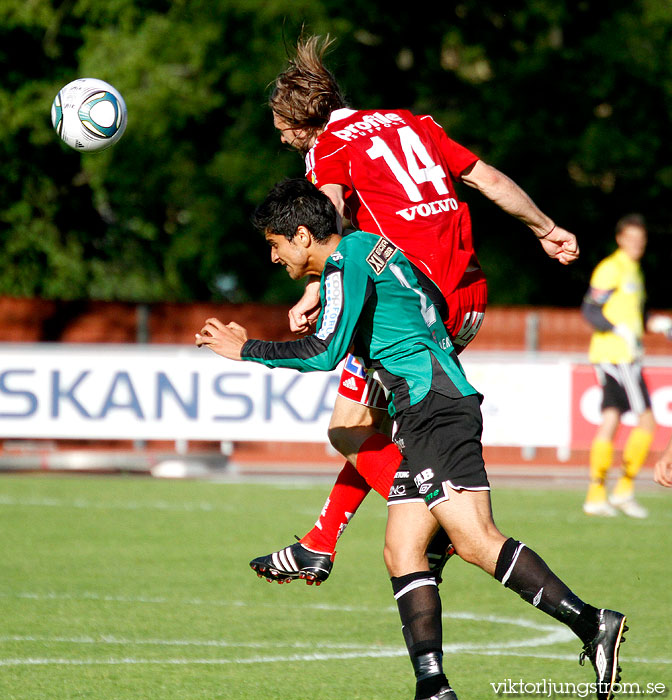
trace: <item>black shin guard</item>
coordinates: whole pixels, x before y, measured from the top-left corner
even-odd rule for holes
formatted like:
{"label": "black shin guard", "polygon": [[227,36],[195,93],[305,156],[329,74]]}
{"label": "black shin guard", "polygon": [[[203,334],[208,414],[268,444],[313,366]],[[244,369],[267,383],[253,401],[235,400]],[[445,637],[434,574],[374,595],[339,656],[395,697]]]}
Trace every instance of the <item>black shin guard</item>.
{"label": "black shin guard", "polygon": [[546,564],[535,552],[513,538],[509,538],[503,545],[497,562],[494,577],[504,585],[517,593],[525,600],[549,615],[570,627],[584,643],[596,633],[597,610],[586,604],[571,591],[549,568]]}
{"label": "black shin guard", "polygon": [[430,571],[422,571],[391,579],[392,585],[402,624],[402,630],[416,677],[416,698],[429,697],[439,690],[447,681],[442,669],[442,638],[441,603],[435,578]]}

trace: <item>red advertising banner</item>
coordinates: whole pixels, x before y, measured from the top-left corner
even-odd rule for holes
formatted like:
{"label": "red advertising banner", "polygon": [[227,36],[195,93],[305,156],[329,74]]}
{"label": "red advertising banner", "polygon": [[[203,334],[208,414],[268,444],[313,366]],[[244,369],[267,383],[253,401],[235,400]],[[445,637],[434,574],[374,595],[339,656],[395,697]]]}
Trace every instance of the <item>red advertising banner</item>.
{"label": "red advertising banner", "polygon": [[[600,422],[600,408],[602,393],[595,376],[593,368],[589,365],[575,365],[572,370],[571,442],[571,449],[582,449],[590,447],[597,427]],[[652,449],[659,450],[666,446],[672,434],[672,367],[646,367],[643,372],[651,397],[654,414],[658,425]],[[616,447],[622,448],[627,438],[628,429],[636,424],[637,420],[635,414],[627,413],[622,418],[621,425],[616,438]]]}

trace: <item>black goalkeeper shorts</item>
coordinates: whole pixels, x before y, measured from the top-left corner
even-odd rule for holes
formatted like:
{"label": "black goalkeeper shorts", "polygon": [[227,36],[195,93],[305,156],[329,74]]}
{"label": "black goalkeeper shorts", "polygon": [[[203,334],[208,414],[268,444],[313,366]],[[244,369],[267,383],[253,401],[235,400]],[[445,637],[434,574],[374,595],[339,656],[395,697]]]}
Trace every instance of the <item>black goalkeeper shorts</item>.
{"label": "black goalkeeper shorts", "polygon": [[651,401],[647,386],[643,377],[641,365],[636,363],[610,364],[604,363],[593,366],[599,383],[603,391],[603,396],[601,406],[602,411],[608,408],[616,408],[621,414],[631,410],[639,416],[646,410],[651,408]]}

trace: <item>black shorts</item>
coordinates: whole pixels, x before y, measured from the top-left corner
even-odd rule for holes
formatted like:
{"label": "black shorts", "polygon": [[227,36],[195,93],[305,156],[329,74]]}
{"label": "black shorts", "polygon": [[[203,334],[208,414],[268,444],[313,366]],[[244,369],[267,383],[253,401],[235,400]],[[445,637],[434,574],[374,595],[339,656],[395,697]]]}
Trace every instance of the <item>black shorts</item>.
{"label": "black shorts", "polygon": [[482,418],[480,409],[481,395],[475,395],[454,399],[431,391],[421,402],[398,413],[395,419],[393,438],[403,456],[388,497],[388,506],[396,503],[424,502],[430,508],[450,498],[450,490],[490,490],[482,454]]}
{"label": "black shorts", "polygon": [[638,363],[610,364],[603,363],[594,366],[598,382],[602,388],[603,394],[601,409],[616,408],[621,414],[631,410],[638,415],[651,408],[651,399],[641,371],[641,367]]}

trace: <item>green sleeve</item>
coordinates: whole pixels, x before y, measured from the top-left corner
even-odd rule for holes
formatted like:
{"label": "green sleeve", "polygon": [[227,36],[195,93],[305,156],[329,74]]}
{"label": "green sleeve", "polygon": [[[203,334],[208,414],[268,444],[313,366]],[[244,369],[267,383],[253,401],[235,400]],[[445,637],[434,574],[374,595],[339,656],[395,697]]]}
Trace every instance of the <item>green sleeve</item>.
{"label": "green sleeve", "polygon": [[370,295],[372,283],[367,273],[354,261],[348,261],[339,253],[336,260],[329,259],[322,276],[321,285],[322,310],[317,322],[317,330],[313,335],[293,341],[281,342],[248,340],[242,348],[242,359],[261,363],[269,367],[283,367],[306,371],[322,371],[334,369],[347,353],[351,345],[361,313]]}

